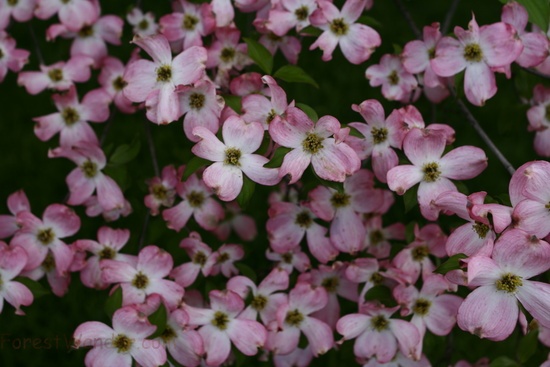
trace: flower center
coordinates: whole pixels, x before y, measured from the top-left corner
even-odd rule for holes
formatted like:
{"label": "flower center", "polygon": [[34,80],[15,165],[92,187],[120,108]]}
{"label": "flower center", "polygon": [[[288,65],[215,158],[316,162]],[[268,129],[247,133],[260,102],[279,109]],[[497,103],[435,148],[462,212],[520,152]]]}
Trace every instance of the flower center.
{"label": "flower center", "polygon": [[177,337],[177,335],[175,331],[169,326],[166,326],[166,327],[160,336],[160,338],[165,342],[163,343],[168,343],[172,340]]}
{"label": "flower center", "polygon": [[388,76],[388,80],[390,85],[396,85],[398,84],[400,79],[396,70],[393,70]]}
{"label": "flower center", "polygon": [[102,259],[113,259],[115,256],[116,252],[110,247],[109,246],[105,246],[98,254],[99,258]]}
{"label": "flower center", "polygon": [[416,314],[422,316],[426,315],[428,313],[431,306],[431,301],[428,300],[423,298],[418,298],[412,308],[412,311]]}
{"label": "flower center", "polygon": [[169,65],[161,65],[156,69],[157,77],[157,82],[167,82],[171,80],[172,74],[171,66]]}
{"label": "flower center", "polygon": [[138,24],[138,28],[142,30],[146,30],[149,26],[149,22],[145,19],[141,20]]}
{"label": "flower center", "polygon": [[388,130],[385,128],[379,128],[373,127],[371,130],[371,135],[373,139],[373,143],[375,144],[379,144],[385,142],[387,139],[388,134]]}
{"label": "flower center", "polygon": [[371,275],[370,280],[373,284],[378,285],[382,283],[384,279],[382,275],[378,272],[376,272]]}
{"label": "flower center", "polygon": [[185,14],[184,17],[182,25],[183,29],[191,31],[192,30],[194,30],[196,25],[198,24],[199,20],[198,18],[194,16],[189,14]]}
{"label": "flower center", "polygon": [[160,184],[154,184],[152,188],[152,193],[154,197],[158,200],[163,200],[167,198],[167,193],[168,191],[164,185]]}
{"label": "flower center", "polygon": [[472,62],[480,62],[483,58],[483,53],[479,44],[473,43],[472,43],[465,46],[463,55],[466,60]]}
{"label": "flower center", "polygon": [[200,208],[202,205],[204,201],[204,194],[201,192],[196,191],[192,191],[187,195],[187,199],[188,201],[190,206],[194,208]]}
{"label": "flower center", "polygon": [[296,9],[294,14],[299,21],[303,21],[307,19],[309,11],[308,7],[304,5],[297,9]]}
{"label": "flower center", "polygon": [[498,280],[495,283],[497,290],[502,291],[509,293],[513,293],[517,291],[517,289],[523,285],[522,278],[519,276],[509,273],[505,274]]}
{"label": "flower center", "polygon": [[55,260],[51,252],[48,252],[48,253],[41,265],[43,269],[46,273],[48,273],[55,269],[56,265],[55,264]]}
{"label": "flower center", "polygon": [[486,225],[482,223],[478,222],[475,222],[474,226],[473,224],[473,228],[474,232],[476,232],[480,239],[484,239],[486,236],[490,228]]}
{"label": "flower center", "polygon": [[70,126],[77,122],[80,118],[79,114],[75,109],[71,107],[64,108],[61,114],[67,126]]}
{"label": "flower center", "polygon": [[133,340],[123,334],[118,334],[112,341],[112,346],[116,348],[119,354],[120,353],[124,353],[128,352],[131,348],[133,343]]}
{"label": "flower center", "polygon": [[220,59],[225,63],[229,63],[230,62],[234,59],[235,55],[235,49],[230,47],[225,47],[227,48],[223,48],[220,55]]}
{"label": "flower center", "polygon": [[207,257],[205,253],[201,251],[197,251],[193,257],[192,262],[201,266],[202,266],[206,263],[207,259]]}
{"label": "flower center", "polygon": [[17,5],[18,4],[18,0],[7,0],[8,5],[13,6]]}
{"label": "flower center", "polygon": [[273,109],[271,109],[266,118],[266,123],[268,124],[273,121],[273,120],[276,116],[277,115],[275,110]]}
{"label": "flower center", "polygon": [[93,27],[89,25],[85,25],[78,33],[78,35],[82,38],[86,38],[92,36],[94,33]]}
{"label": "flower center", "polygon": [[293,259],[293,254],[289,252],[290,253],[286,253],[282,255],[281,254],[282,261],[288,264],[291,264]]}
{"label": "flower center", "polygon": [[304,317],[302,313],[297,309],[287,312],[287,314],[285,318],[285,322],[290,325],[293,326],[299,326],[304,319]]}
{"label": "flower center", "polygon": [[132,281],[132,285],[138,289],[143,289],[147,287],[149,283],[149,280],[147,276],[141,272],[138,272]]}
{"label": "flower center", "polygon": [[330,24],[330,29],[335,35],[340,36],[346,35],[348,33],[349,27],[347,23],[346,24],[343,18],[338,18],[333,20]]}
{"label": "flower center", "polygon": [[349,195],[345,193],[337,192],[332,195],[332,196],[330,200],[333,207],[338,208],[348,206],[350,202],[350,195]]}
{"label": "flower center", "polygon": [[433,47],[429,49],[428,52],[429,59],[434,59],[436,54],[435,47]]}
{"label": "flower center", "polygon": [[0,58],[1,60],[4,56],[4,52],[0,47]]}
{"label": "flower center", "polygon": [[86,177],[88,178],[92,178],[96,176],[98,171],[97,166],[97,164],[93,162],[88,159],[82,164],[81,169]]}
{"label": "flower center", "polygon": [[221,252],[217,258],[216,262],[217,264],[221,264],[229,260],[230,258],[229,254],[225,252]]}
{"label": "flower center", "polygon": [[282,37],[275,35],[276,34],[270,32],[270,33],[267,34],[267,36],[271,41],[276,42],[280,42],[282,39]]}
{"label": "flower center", "polygon": [[205,103],[205,98],[204,94],[198,93],[194,93],[190,95],[189,100],[189,104],[192,109],[199,110],[203,108]]}
{"label": "flower center", "polygon": [[389,323],[385,316],[382,315],[378,315],[370,319],[371,325],[375,330],[379,332],[383,331],[387,329],[389,325]]}
{"label": "flower center", "polygon": [[116,91],[121,91],[127,84],[122,77],[123,76],[118,76],[118,77],[114,79],[112,83],[113,87]]}
{"label": "flower center", "polygon": [[227,165],[240,166],[239,159],[240,161],[241,156],[241,152],[239,149],[235,148],[229,148],[225,150],[226,157],[224,163]]}
{"label": "flower center", "polygon": [[54,82],[58,82],[62,80],[63,78],[63,71],[60,69],[55,68],[48,71],[48,77]]}
{"label": "flower center", "polygon": [[216,326],[218,329],[223,330],[227,329],[229,321],[229,317],[224,313],[220,311],[218,311],[214,314],[214,318],[211,320],[212,325]]}
{"label": "flower center", "polygon": [[46,228],[40,230],[37,235],[37,239],[44,245],[46,246],[50,244],[55,238],[55,234],[52,228]]}
{"label": "flower center", "polygon": [[427,246],[418,246],[413,249],[411,253],[414,261],[420,262],[429,255],[429,250]]}
{"label": "flower center", "polygon": [[309,228],[312,223],[312,219],[308,212],[307,211],[303,211],[299,213],[298,214],[296,217],[295,223],[301,227],[305,228]]}
{"label": "flower center", "polygon": [[339,278],[335,276],[331,277],[329,277],[324,279],[321,284],[326,290],[327,292],[332,293],[336,292],[337,289],[339,285]]}
{"label": "flower center", "polygon": [[303,141],[302,144],[303,148],[307,153],[314,154],[318,153],[322,148],[323,150],[323,145],[322,143],[324,139],[325,138],[321,137],[314,133],[308,133],[306,137]]}
{"label": "flower center", "polygon": [[2,275],[0,272],[0,291],[2,291],[3,285],[4,283],[2,279]]}
{"label": "flower center", "polygon": [[441,174],[441,171],[439,170],[439,166],[436,162],[433,162],[429,163],[425,163],[422,169],[424,176],[423,180],[427,182],[436,182]]}
{"label": "flower center", "polygon": [[262,295],[256,295],[258,296],[254,297],[251,303],[251,307],[258,311],[262,311],[266,306],[268,301],[267,297],[266,297]]}

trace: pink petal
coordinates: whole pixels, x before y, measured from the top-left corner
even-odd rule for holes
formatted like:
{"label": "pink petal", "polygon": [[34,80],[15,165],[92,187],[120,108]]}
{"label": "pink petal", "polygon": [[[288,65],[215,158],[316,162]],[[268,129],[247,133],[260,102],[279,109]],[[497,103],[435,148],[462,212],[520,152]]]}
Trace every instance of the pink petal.
{"label": "pink petal", "polygon": [[227,331],[229,337],[235,346],[245,355],[250,356],[257,354],[258,348],[262,348],[267,338],[267,332],[264,326],[258,322],[252,320],[234,319]]}
{"label": "pink petal", "polygon": [[222,201],[230,201],[235,199],[241,191],[243,184],[242,172],[239,168],[225,164],[221,162],[217,162],[206,168],[203,174],[203,179],[206,185],[214,191]]}

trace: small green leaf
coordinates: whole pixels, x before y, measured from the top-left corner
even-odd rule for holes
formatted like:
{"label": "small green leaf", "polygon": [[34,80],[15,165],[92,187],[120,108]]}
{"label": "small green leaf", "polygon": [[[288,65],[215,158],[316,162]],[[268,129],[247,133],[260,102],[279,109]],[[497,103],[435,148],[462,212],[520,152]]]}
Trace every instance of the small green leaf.
{"label": "small green leaf", "polygon": [[258,281],[257,280],[257,277],[255,271],[249,266],[243,263],[236,263],[235,265],[238,270],[239,270],[240,274],[250,279],[254,282]]}
{"label": "small green leaf", "polygon": [[399,44],[394,43],[393,46],[393,51],[394,49],[393,53],[396,55],[400,55],[402,53],[403,49],[401,45]]}
{"label": "small green leaf", "polygon": [[308,105],[301,103],[296,103],[296,107],[297,107],[303,111],[313,122],[317,122],[318,120],[318,116],[316,112],[313,108]]}
{"label": "small green leaf", "polygon": [[242,106],[241,101],[242,101],[242,97],[234,95],[223,95],[224,100],[226,105],[233,109],[233,110],[239,114],[241,114],[242,110]]}
{"label": "small green leaf", "polygon": [[365,295],[365,301],[378,301],[387,306],[395,305],[395,300],[393,299],[391,290],[387,287],[383,285],[376,285],[367,291]]}
{"label": "small green leaf", "polygon": [[168,316],[166,308],[162,302],[161,303],[157,310],[148,317],[149,322],[157,327],[156,331],[152,335],[147,338],[152,339],[159,337],[165,331],[167,324],[167,320]]}
{"label": "small green leaf", "polygon": [[275,151],[270,161],[264,165],[264,167],[269,168],[276,168],[281,166],[285,156],[291,149],[292,148],[282,147],[278,147]]}
{"label": "small green leaf", "polygon": [[287,82],[302,83],[310,84],[319,89],[319,86],[315,80],[301,68],[297,66],[293,65],[286,65],[278,69],[273,76]]}
{"label": "small green leaf", "polygon": [[363,139],[366,137],[362,134],[355,128],[351,126],[347,125],[346,128],[347,126],[350,130],[349,135],[352,136],[354,136]]}
{"label": "small green leaf", "polygon": [[271,74],[273,66],[273,57],[267,48],[258,42],[250,38],[243,38],[248,47],[248,54],[253,61],[267,74]]}
{"label": "small green leaf", "polygon": [[117,147],[111,156],[110,163],[114,165],[120,165],[125,164],[135,159],[139,152],[141,147],[141,142],[136,139],[130,144],[124,144]]}
{"label": "small green leaf", "polygon": [[241,191],[237,197],[237,201],[241,208],[246,208],[254,192],[255,186],[256,184],[245,175],[243,175],[243,186],[241,190]]}
{"label": "small green leaf", "polygon": [[407,213],[412,209],[418,205],[417,194],[418,189],[418,185],[415,186],[411,188],[412,189],[407,190],[403,196],[405,210],[405,213]]}
{"label": "small green leaf", "polygon": [[16,278],[12,280],[20,283],[24,285],[30,290],[33,295],[34,299],[40,298],[41,297],[45,295],[51,294],[50,290],[49,290],[43,286],[43,285],[36,281],[26,277],[16,277]]}
{"label": "small green leaf", "polygon": [[522,364],[524,364],[536,353],[538,344],[538,331],[536,330],[530,332],[523,337],[519,342],[517,353],[517,357]]}
{"label": "small green leaf", "polygon": [[463,253],[459,253],[452,256],[434,270],[434,273],[437,273],[445,275],[447,273],[452,270],[456,270],[461,268],[460,261],[460,260],[469,257]]}
{"label": "small green leaf", "polygon": [[122,292],[122,288],[118,287],[109,297],[106,302],[104,306],[104,310],[106,314],[107,314],[109,318],[112,318],[114,312],[122,307],[122,299],[123,301]]}
{"label": "small green leaf", "polygon": [[524,6],[527,11],[529,15],[529,21],[535,24],[545,33],[547,32],[549,24],[550,16],[550,2],[547,0],[517,0],[520,4]]}
{"label": "small green leaf", "polygon": [[417,223],[414,221],[410,221],[406,226],[405,231],[406,239],[407,243],[411,243],[414,241],[415,237],[415,235],[414,230]]}
{"label": "small green leaf", "polygon": [[186,181],[189,177],[199,169],[213,162],[207,160],[196,156],[187,162],[182,177],[182,181]]}
{"label": "small green leaf", "polygon": [[317,37],[321,35],[324,32],[320,29],[312,26],[308,26],[304,28],[298,33],[302,34],[309,35]]}
{"label": "small green leaf", "polygon": [[490,367],[520,367],[520,364],[519,364],[515,361],[509,358],[509,357],[502,356],[495,359],[490,363]]}

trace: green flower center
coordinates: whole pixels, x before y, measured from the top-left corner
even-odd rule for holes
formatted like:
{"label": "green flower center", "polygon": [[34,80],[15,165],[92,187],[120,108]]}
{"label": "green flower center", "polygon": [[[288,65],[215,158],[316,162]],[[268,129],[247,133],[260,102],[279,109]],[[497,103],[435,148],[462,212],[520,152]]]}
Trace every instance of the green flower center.
{"label": "green flower center", "polygon": [[412,311],[416,314],[422,316],[426,315],[428,313],[431,306],[431,301],[428,300],[423,298],[418,298],[412,308]]}
{"label": "green flower center", "polygon": [[285,318],[285,322],[290,325],[298,327],[304,319],[303,315],[299,310],[295,309],[296,310],[288,311],[286,316]]}
{"label": "green flower center", "polygon": [[82,164],[81,169],[86,177],[88,178],[92,178],[96,176],[98,171],[97,166],[97,164],[89,160],[87,160]]}
{"label": "green flower center", "polygon": [[114,89],[117,91],[121,91],[127,84],[122,77],[123,76],[119,76],[115,79],[114,79],[112,84]]}
{"label": "green flower center", "polygon": [[167,197],[168,190],[166,188],[163,184],[154,184],[152,188],[152,193],[154,197],[158,200],[165,200]]}
{"label": "green flower center", "polygon": [[384,234],[379,230],[375,230],[371,232],[369,236],[370,242],[372,245],[376,245],[380,243],[385,240]]}
{"label": "green flower center", "polygon": [[239,149],[235,148],[227,148],[225,152],[226,156],[224,163],[228,165],[239,166],[240,166],[239,159],[240,161],[241,156],[241,152]]}
{"label": "green flower center", "polygon": [[509,293],[515,293],[519,287],[523,286],[522,277],[509,273],[505,274],[498,280],[495,283],[497,290],[502,291]]}
{"label": "green flower center", "polygon": [[296,218],[295,223],[301,227],[305,228],[309,228],[313,221],[310,215],[307,211],[303,211],[297,214]]}
{"label": "green flower center", "polygon": [[464,52],[463,55],[466,60],[472,62],[478,62],[482,61],[483,57],[483,53],[479,44],[471,43],[473,44],[469,44],[464,48]]}
{"label": "green flower center", "polygon": [[319,152],[323,147],[322,141],[323,143],[324,138],[321,137],[314,133],[308,133],[306,137],[303,141],[302,144],[304,151],[311,154],[315,154]]}
{"label": "green flower center", "polygon": [[337,289],[339,285],[339,278],[335,276],[333,277],[329,277],[324,279],[321,284],[326,290],[326,291],[330,293],[334,293]]}
{"label": "green flower center", "polygon": [[346,35],[348,33],[349,27],[347,23],[346,24],[343,18],[338,18],[333,20],[330,24],[330,29],[335,35],[340,36]]}
{"label": "green flower center", "polygon": [[398,74],[396,70],[393,70],[388,76],[388,80],[391,86],[392,85],[396,85],[398,84],[400,79]]}
{"label": "green flower center", "polygon": [[373,317],[372,317],[370,321],[372,326],[376,331],[380,332],[386,330],[389,326],[389,322],[384,315],[378,315]]}
{"label": "green flower center", "polygon": [[199,19],[194,16],[189,14],[185,14],[184,17],[182,25],[183,29],[191,31],[192,30],[194,30],[199,21]]}
{"label": "green flower center", "polygon": [[71,107],[66,107],[61,113],[62,117],[64,121],[67,126],[70,126],[79,121],[80,119],[79,113],[73,108]]}
{"label": "green flower center", "polygon": [[309,10],[307,6],[304,5],[297,9],[296,9],[294,14],[299,21],[303,21],[306,20],[309,14]]}
{"label": "green flower center", "polygon": [[412,257],[414,261],[420,262],[429,255],[429,248],[426,246],[418,246],[413,249],[411,253],[412,253]]}
{"label": "green flower center", "polygon": [[43,269],[46,273],[48,273],[54,270],[56,266],[55,264],[55,260],[51,252],[48,252],[48,253],[44,261],[43,261],[41,265]]}
{"label": "green flower center", "polygon": [[291,264],[293,259],[293,254],[289,252],[290,253],[286,253],[282,255],[281,256],[281,257],[284,263]]}
{"label": "green flower center", "polygon": [[135,276],[133,280],[132,279],[132,284],[135,288],[140,289],[144,289],[148,286],[149,282],[149,280],[147,276],[141,272],[138,272]]}
{"label": "green flower center", "polygon": [[225,252],[223,252],[218,255],[216,263],[218,264],[221,264],[229,260],[230,258],[229,254]]}
{"label": "green flower center", "polygon": [[433,47],[428,50],[429,59],[434,59],[436,54],[435,47]]}
{"label": "green flower center", "polygon": [[486,236],[490,228],[486,225],[482,223],[478,222],[475,222],[474,226],[473,224],[473,229],[479,237],[480,239],[484,239]]}
{"label": "green flower center", "polygon": [[92,36],[94,33],[93,27],[89,25],[85,25],[78,33],[78,35],[82,38],[86,38]]}
{"label": "green flower center", "polygon": [[119,334],[114,338],[112,342],[112,346],[116,348],[119,354],[120,353],[124,353],[128,352],[131,348],[133,344],[133,340],[123,334]]}
{"label": "green flower center", "polygon": [[341,192],[337,192],[332,195],[330,201],[333,207],[338,208],[348,206],[350,203],[350,195]]}
{"label": "green flower center", "polygon": [[382,283],[384,279],[382,275],[378,272],[375,272],[371,275],[370,280],[373,284],[378,285]]}
{"label": "green flower center", "polygon": [[146,30],[149,26],[149,22],[145,19],[141,20],[138,24],[138,28],[142,30]]}
{"label": "green flower center", "polygon": [[266,118],[266,123],[269,124],[271,123],[276,116],[277,115],[275,110],[273,109],[271,109]]}
{"label": "green flower center", "polygon": [[211,322],[216,327],[221,330],[226,330],[228,326],[229,321],[229,317],[224,313],[220,311],[217,311],[214,315],[214,317]]}
{"label": "green flower center", "polygon": [[46,246],[50,244],[55,238],[55,234],[52,228],[46,228],[40,230],[37,235],[37,238],[39,242]]}
{"label": "green flower center", "polygon": [[116,253],[111,247],[105,246],[98,254],[99,258],[102,259],[112,259],[115,257]]}
{"label": "green flower center", "polygon": [[176,332],[169,326],[166,326],[166,327],[160,336],[164,343],[168,343],[172,340],[176,338],[177,336]]}
{"label": "green flower center", "polygon": [[231,62],[234,59],[235,55],[236,52],[234,48],[226,47],[227,48],[223,48],[220,55],[220,60],[221,58],[222,62],[227,63]]}
{"label": "green flower center", "polygon": [[198,93],[192,93],[189,98],[189,104],[192,109],[199,110],[203,108],[205,103],[205,98],[204,94]]}
{"label": "green flower center", "polygon": [[441,174],[441,172],[439,169],[439,165],[435,162],[430,162],[432,163],[427,163],[423,166],[422,170],[424,174],[423,180],[427,182],[433,182],[437,181]]}
{"label": "green flower center", "polygon": [[254,297],[251,303],[251,307],[258,311],[262,311],[266,306],[268,302],[268,298],[262,295],[256,295],[258,296]]}
{"label": "green flower center", "polygon": [[14,6],[18,4],[18,0],[7,0],[7,4],[11,6]]}
{"label": "green flower center", "polygon": [[197,251],[193,257],[192,262],[201,266],[202,266],[206,263],[207,259],[207,255],[203,252],[201,251]]}
{"label": "green flower center", "polygon": [[188,201],[190,206],[194,208],[200,208],[204,202],[205,198],[204,199],[204,194],[201,192],[196,191],[192,191],[187,195],[187,199]]}
{"label": "green flower center", "polygon": [[375,144],[379,144],[385,142],[387,139],[388,134],[388,130],[385,128],[379,128],[373,127],[371,130],[371,135],[373,139],[373,143]]}
{"label": "green flower center", "polygon": [[63,78],[63,71],[60,69],[55,68],[48,71],[48,77],[54,82],[58,82],[62,80]]}
{"label": "green flower center", "polygon": [[171,80],[172,76],[172,70],[170,65],[161,65],[156,69],[157,77],[157,82],[167,82]]}

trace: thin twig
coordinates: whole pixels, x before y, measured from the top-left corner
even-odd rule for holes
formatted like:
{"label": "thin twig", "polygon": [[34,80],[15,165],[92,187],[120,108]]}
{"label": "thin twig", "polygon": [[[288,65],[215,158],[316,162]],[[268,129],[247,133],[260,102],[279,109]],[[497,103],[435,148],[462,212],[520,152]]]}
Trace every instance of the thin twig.
{"label": "thin twig", "polygon": [[39,44],[33,28],[31,23],[29,23],[29,32],[33,41],[35,45],[36,52],[38,60],[40,64],[41,65],[45,65],[44,62],[44,60]]}
{"label": "thin twig", "polygon": [[103,146],[104,143],[111,126],[112,126],[113,121],[116,114],[117,109],[115,108],[113,108],[108,120],[104,125],[104,128],[101,135],[99,142],[100,142],[100,146]]}
{"label": "thin twig", "polygon": [[481,138],[495,155],[509,173],[512,175],[516,172],[512,165],[505,157],[485,132],[476,119],[470,111],[464,102],[457,97],[456,93],[452,87],[450,87],[449,90],[454,97],[456,102],[462,111],[468,121],[476,131]]}
{"label": "thin twig", "polygon": [[448,32],[451,22],[456,10],[460,0],[453,0],[448,10],[444,21],[441,29],[441,33],[444,35]]}
{"label": "thin twig", "polygon": [[138,251],[142,249],[144,244],[147,232],[149,222],[150,218],[150,212],[148,208],[147,210],[144,221],[141,235],[140,236],[138,247]]}
{"label": "thin twig", "polygon": [[160,172],[157,159],[156,152],[149,125],[151,123],[148,121],[144,121],[147,140],[150,152],[153,166],[154,170],[155,176],[160,177]]}
{"label": "thin twig", "polygon": [[419,29],[412,18],[411,14],[410,14],[401,0],[394,0],[394,1],[400,12],[401,12],[415,36],[415,38],[420,39],[422,38],[422,35]]}

